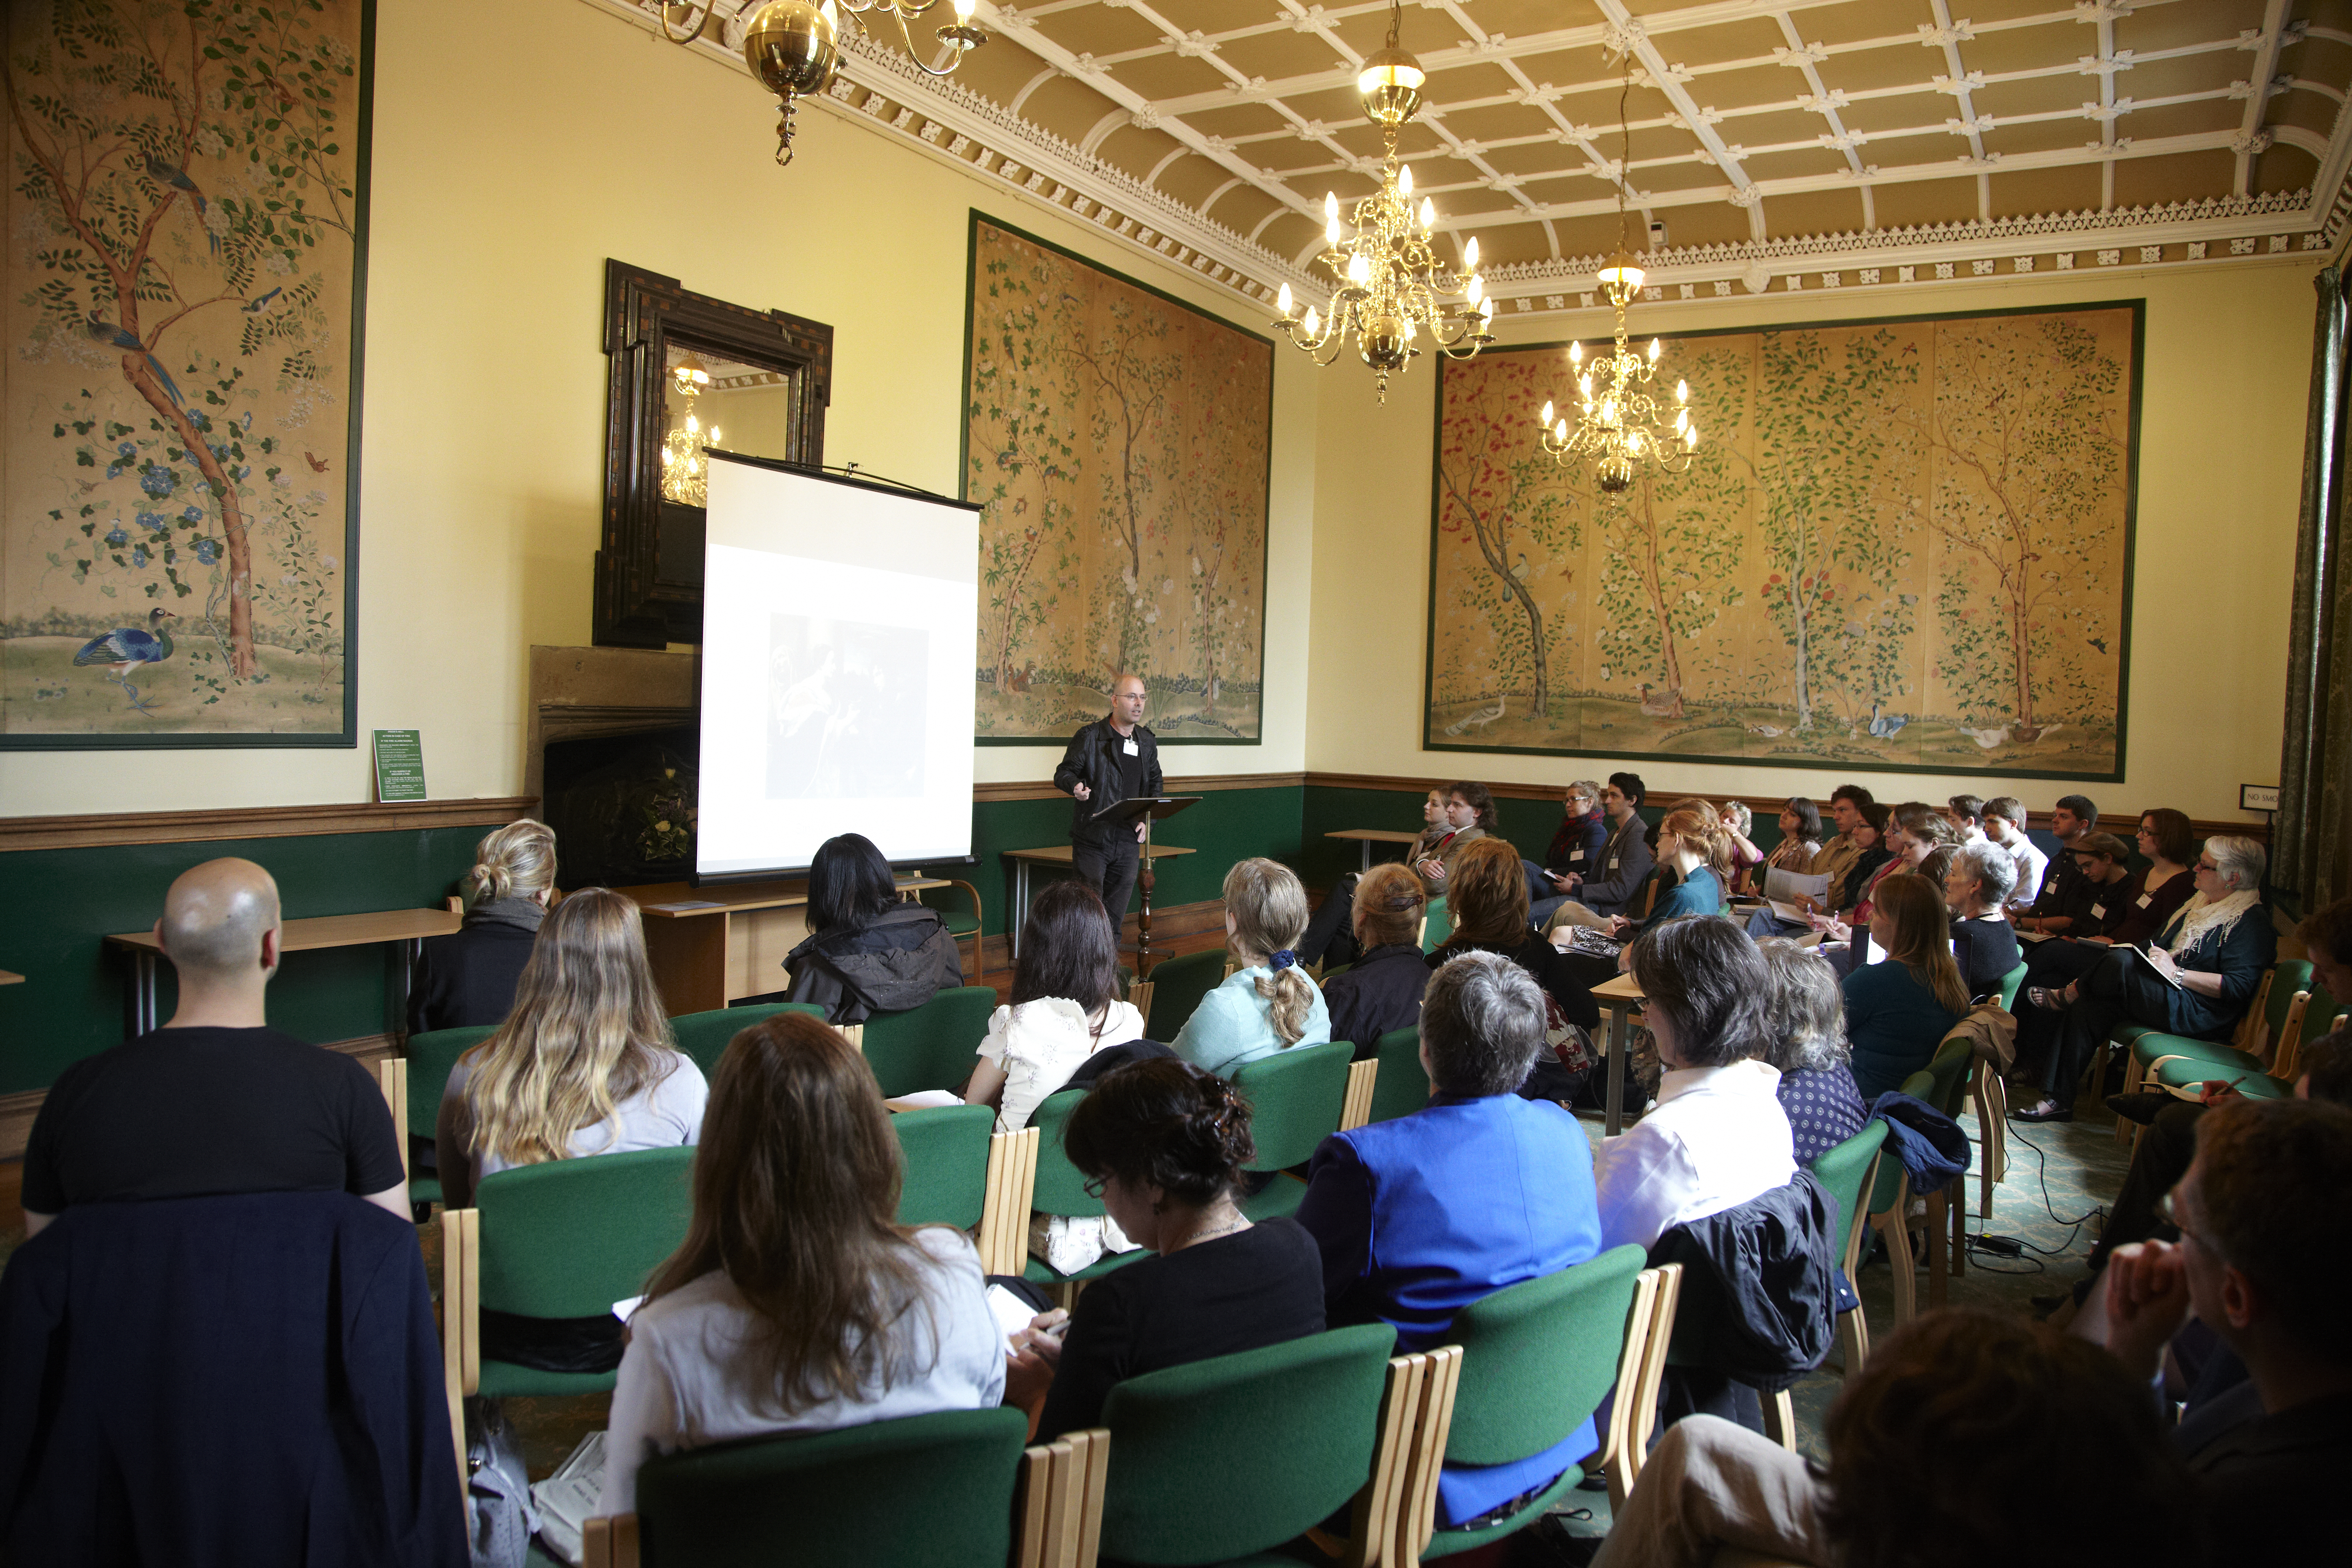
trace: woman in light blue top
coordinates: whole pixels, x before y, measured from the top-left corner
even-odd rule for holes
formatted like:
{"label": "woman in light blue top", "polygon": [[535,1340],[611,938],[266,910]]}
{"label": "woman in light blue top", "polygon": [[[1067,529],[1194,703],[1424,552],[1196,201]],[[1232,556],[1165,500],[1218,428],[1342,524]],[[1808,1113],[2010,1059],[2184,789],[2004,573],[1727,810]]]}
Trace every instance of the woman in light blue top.
{"label": "woman in light blue top", "polygon": [[1228,953],[1242,966],[1206,995],[1171,1044],[1176,1055],[1205,1070],[1220,1074],[1298,1044],[1318,1045],[1329,1041],[1328,1012],[1319,989],[1297,963],[1293,951],[1307,928],[1307,906],[1304,889],[1294,873],[1278,863],[1260,857],[1233,866],[1223,885]]}

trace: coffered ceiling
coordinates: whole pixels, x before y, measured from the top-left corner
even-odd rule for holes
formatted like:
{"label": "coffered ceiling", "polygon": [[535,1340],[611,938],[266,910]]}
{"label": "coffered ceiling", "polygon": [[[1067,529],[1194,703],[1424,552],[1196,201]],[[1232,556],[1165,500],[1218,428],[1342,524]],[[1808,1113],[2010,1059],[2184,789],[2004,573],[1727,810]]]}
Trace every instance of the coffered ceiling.
{"label": "coffered ceiling", "polygon": [[[1706,299],[1792,288],[1861,287],[2040,269],[2152,266],[2326,247],[2345,220],[2352,141],[2352,0],[1404,0],[1401,40],[1429,72],[1424,108],[1400,144],[1453,244],[1475,235],[1505,313],[1589,308],[1594,270],[1625,227],[1651,267],[1651,295]],[[870,119],[1251,296],[1318,291],[1324,194],[1349,202],[1375,188],[1382,143],[1352,89],[1357,67],[1392,25],[1388,0],[1052,0],[1019,6],[982,3],[977,18],[992,37],[944,82],[916,72],[892,27],[850,46],[831,108]],[[706,53],[726,60],[740,24],[734,0],[720,0]],[[652,0],[588,0],[648,21]]]}

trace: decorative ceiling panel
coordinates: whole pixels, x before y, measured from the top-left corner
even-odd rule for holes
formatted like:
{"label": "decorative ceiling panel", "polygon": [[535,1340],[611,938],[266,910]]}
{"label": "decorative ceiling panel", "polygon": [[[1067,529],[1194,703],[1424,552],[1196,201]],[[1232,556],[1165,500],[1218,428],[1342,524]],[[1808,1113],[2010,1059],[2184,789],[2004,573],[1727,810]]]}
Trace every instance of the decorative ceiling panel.
{"label": "decorative ceiling panel", "polygon": [[[981,0],[977,20],[992,37],[951,79],[924,78],[888,33],[850,40],[827,108],[895,131],[1259,300],[1286,282],[1309,299],[1328,289],[1318,265],[1325,192],[1350,203],[1376,188],[1381,141],[1355,101],[1354,74],[1394,21],[1428,74],[1423,111],[1401,140],[1450,251],[1475,234],[1504,313],[1591,308],[1592,271],[1615,242],[1621,200],[1639,245],[1663,222],[1668,244],[1646,258],[1652,297],[1724,298],[1780,287],[1797,272],[1862,287],[2035,269],[2153,265],[2324,248],[2342,229],[2351,155],[2352,22],[2329,0],[1407,0],[1393,15],[1389,0]],[[755,0],[718,0],[705,54],[725,61]],[[650,25],[654,0],[587,0]],[[1620,97],[1633,140],[1624,163]]]}

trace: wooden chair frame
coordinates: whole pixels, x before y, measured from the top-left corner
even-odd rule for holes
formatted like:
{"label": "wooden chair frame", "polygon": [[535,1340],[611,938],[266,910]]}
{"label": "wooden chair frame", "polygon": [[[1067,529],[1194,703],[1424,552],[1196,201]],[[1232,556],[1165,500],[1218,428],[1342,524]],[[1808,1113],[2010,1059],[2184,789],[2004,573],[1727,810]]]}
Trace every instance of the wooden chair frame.
{"label": "wooden chair frame", "polygon": [[[1096,1568],[1107,1479],[1110,1432],[1097,1428],[1075,1433],[1024,1449],[1016,1474],[1013,1500],[1013,1547],[1011,1568]],[[639,1568],[640,1548],[637,1516],[631,1514],[587,1520],[583,1533],[584,1568]]]}
{"label": "wooden chair frame", "polygon": [[445,1385],[462,1498],[468,1482],[463,1401],[478,1388],[480,1366],[479,1320],[479,1212],[475,1208],[444,1209],[439,1217],[442,1249],[443,1287],[442,1300]]}
{"label": "wooden chair frame", "polygon": [[1343,1098],[1339,1131],[1347,1131],[1365,1126],[1369,1120],[1380,1063],[1374,1058],[1350,1064]]}
{"label": "wooden chair frame", "polygon": [[1027,1230],[1036,1173],[1040,1131],[1033,1126],[1015,1132],[992,1134],[990,1142],[984,1205],[976,1244],[983,1273],[1019,1276],[1027,1260]]}
{"label": "wooden chair frame", "polygon": [[[1850,1220],[1842,1250],[1842,1266],[1850,1283],[1856,1279],[1860,1269],[1864,1237],[1872,1227],[1867,1204],[1874,1190],[1880,1163],[1887,1157],[1883,1149],[1874,1159],[1861,1186],[1861,1197]],[[1865,1310],[1859,1304],[1851,1310],[1838,1314],[1837,1322],[1843,1364],[1842,1377],[1851,1379],[1858,1374],[1866,1363],[1871,1344]]]}
{"label": "wooden chair frame", "polygon": [[406,1130],[408,1063],[404,1056],[389,1056],[377,1063],[378,1084],[392,1116],[402,1163],[404,1187],[410,1178],[410,1136]]}
{"label": "wooden chair frame", "polygon": [[[1895,1198],[1889,1209],[1869,1215],[1869,1224],[1885,1237],[1889,1260],[1894,1271],[1894,1321],[1898,1327],[1917,1315],[1916,1260],[1909,1240],[1907,1215],[1912,1194],[1907,1173],[1898,1179]],[[1866,1208],[1871,1195],[1866,1192],[1861,1206]]]}
{"label": "wooden chair frame", "polygon": [[1139,1016],[1149,1019],[1151,1003],[1156,987],[1154,982],[1138,978],[1129,984],[1127,999]]}
{"label": "wooden chair frame", "polygon": [[1979,1125],[1979,1218],[1990,1219],[1994,1187],[2006,1179],[2008,1162],[2006,1144],[2007,1100],[2005,1080],[1990,1059],[1978,1058],[1969,1089]]}
{"label": "wooden chair frame", "polygon": [[1613,1511],[1623,1508],[1646,1458],[1649,1434],[1656,1421],[1659,1393],[1678,1303],[1682,1265],[1669,1264],[1641,1271],[1629,1311],[1625,1343],[1621,1352],[1617,1407],[1612,1415],[1608,1441],[1601,1458]]}

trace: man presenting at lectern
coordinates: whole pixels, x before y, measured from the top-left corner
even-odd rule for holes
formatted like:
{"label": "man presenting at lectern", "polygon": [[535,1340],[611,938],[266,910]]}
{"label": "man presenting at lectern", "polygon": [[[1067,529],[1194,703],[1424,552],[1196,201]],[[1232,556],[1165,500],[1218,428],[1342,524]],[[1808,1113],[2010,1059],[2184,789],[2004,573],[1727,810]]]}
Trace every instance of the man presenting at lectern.
{"label": "man presenting at lectern", "polygon": [[1076,797],[1072,828],[1073,867],[1079,878],[1099,889],[1116,927],[1122,923],[1138,876],[1139,847],[1146,824],[1105,827],[1091,821],[1097,813],[1120,801],[1161,795],[1162,784],[1154,734],[1140,723],[1146,701],[1144,682],[1133,673],[1121,673],[1113,683],[1110,713],[1079,731],[1073,738],[1053,779],[1056,787]]}

